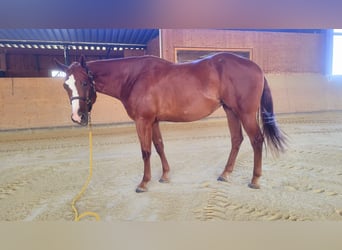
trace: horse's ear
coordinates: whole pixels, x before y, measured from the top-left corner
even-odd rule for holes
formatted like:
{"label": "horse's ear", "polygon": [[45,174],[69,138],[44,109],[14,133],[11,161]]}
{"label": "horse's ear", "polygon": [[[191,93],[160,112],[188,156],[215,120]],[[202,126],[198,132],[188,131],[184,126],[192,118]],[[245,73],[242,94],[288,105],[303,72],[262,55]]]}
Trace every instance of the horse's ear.
{"label": "horse's ear", "polygon": [[65,73],[68,68],[68,66],[60,62],[55,58],[54,59],[54,60],[58,68],[63,71],[64,71]]}
{"label": "horse's ear", "polygon": [[80,59],[80,63],[83,68],[86,68],[86,63],[85,56],[83,55],[81,55]]}

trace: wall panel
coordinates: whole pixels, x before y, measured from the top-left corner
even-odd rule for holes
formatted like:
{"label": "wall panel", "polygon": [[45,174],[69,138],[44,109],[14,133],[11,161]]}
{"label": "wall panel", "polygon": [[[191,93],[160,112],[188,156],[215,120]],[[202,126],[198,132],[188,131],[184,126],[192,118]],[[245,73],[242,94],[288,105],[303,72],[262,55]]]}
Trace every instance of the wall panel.
{"label": "wall panel", "polygon": [[[70,126],[75,125],[70,121],[71,109],[67,95],[62,86],[63,79],[49,78],[0,78],[0,130],[30,128],[49,127]],[[266,74],[273,96],[275,112],[280,113],[306,112],[336,110],[342,110],[342,79],[331,80],[319,74],[311,73],[285,73],[280,74]],[[102,124],[128,122],[131,121],[120,102],[113,98],[98,93],[97,101],[94,105],[92,113],[92,120],[94,124]],[[211,116],[214,117],[220,117],[225,115],[221,108]]]}
{"label": "wall panel", "polygon": [[[70,119],[71,113],[70,103],[66,93],[62,86],[63,80],[60,78],[0,78],[0,130],[28,128],[50,127],[69,126],[74,125]],[[113,98],[98,94],[98,99],[94,107],[92,118],[94,124],[120,122],[130,121],[123,108],[122,104]]]}

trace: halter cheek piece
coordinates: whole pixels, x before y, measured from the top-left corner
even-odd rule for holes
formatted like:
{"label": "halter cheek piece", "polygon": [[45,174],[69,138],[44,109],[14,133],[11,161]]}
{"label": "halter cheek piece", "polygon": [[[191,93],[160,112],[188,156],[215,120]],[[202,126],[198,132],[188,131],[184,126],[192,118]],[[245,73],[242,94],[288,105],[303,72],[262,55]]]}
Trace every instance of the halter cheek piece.
{"label": "halter cheek piece", "polygon": [[[87,105],[92,104],[92,102],[91,100],[93,96],[96,92],[94,78],[93,80],[93,75],[91,71],[90,72],[87,67],[85,68],[88,76],[89,82],[90,80],[90,85],[91,89],[89,95],[86,97],[77,96],[73,97],[70,98],[70,103],[75,100],[79,100],[84,101]],[[86,87],[88,85],[87,81],[83,81],[82,84],[83,87]]]}

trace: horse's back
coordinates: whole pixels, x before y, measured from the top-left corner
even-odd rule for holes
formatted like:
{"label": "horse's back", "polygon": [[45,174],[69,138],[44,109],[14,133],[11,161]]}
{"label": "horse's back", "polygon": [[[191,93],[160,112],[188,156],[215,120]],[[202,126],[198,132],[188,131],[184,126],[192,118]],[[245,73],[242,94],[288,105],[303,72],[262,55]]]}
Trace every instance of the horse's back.
{"label": "horse's back", "polygon": [[139,109],[144,109],[148,113],[155,113],[158,120],[181,121],[191,121],[200,119],[207,116],[217,109],[223,103],[228,107],[237,110],[242,105],[241,100],[244,100],[243,108],[249,111],[250,107],[258,106],[263,87],[262,72],[258,66],[250,60],[228,53],[219,53],[202,59],[187,63],[174,64],[163,59],[151,56],[146,56],[137,60],[136,71],[139,72],[136,78],[135,86],[130,94],[130,101],[133,106]]}
{"label": "horse's back", "polygon": [[[171,63],[165,60],[153,57],[144,57],[139,61],[142,63],[139,75],[131,94],[131,101],[133,105],[139,109],[144,109],[148,113],[153,111],[156,115],[158,120],[177,121],[192,121],[200,119],[207,116],[217,109],[220,105],[219,96],[219,80],[216,72],[213,67],[207,67],[204,61],[197,63],[187,63],[177,64]],[[134,104],[139,101],[140,105]]]}

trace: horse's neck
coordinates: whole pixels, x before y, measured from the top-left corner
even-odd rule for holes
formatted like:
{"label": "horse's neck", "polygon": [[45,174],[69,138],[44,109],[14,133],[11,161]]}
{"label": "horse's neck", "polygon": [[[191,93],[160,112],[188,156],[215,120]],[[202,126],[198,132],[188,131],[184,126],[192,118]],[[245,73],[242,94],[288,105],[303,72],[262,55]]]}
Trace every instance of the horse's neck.
{"label": "horse's neck", "polygon": [[88,66],[91,72],[92,71],[94,75],[95,87],[98,92],[120,99],[122,86],[125,82],[127,77],[127,73],[122,68],[121,64],[116,61],[92,61],[94,62],[89,62]]}

